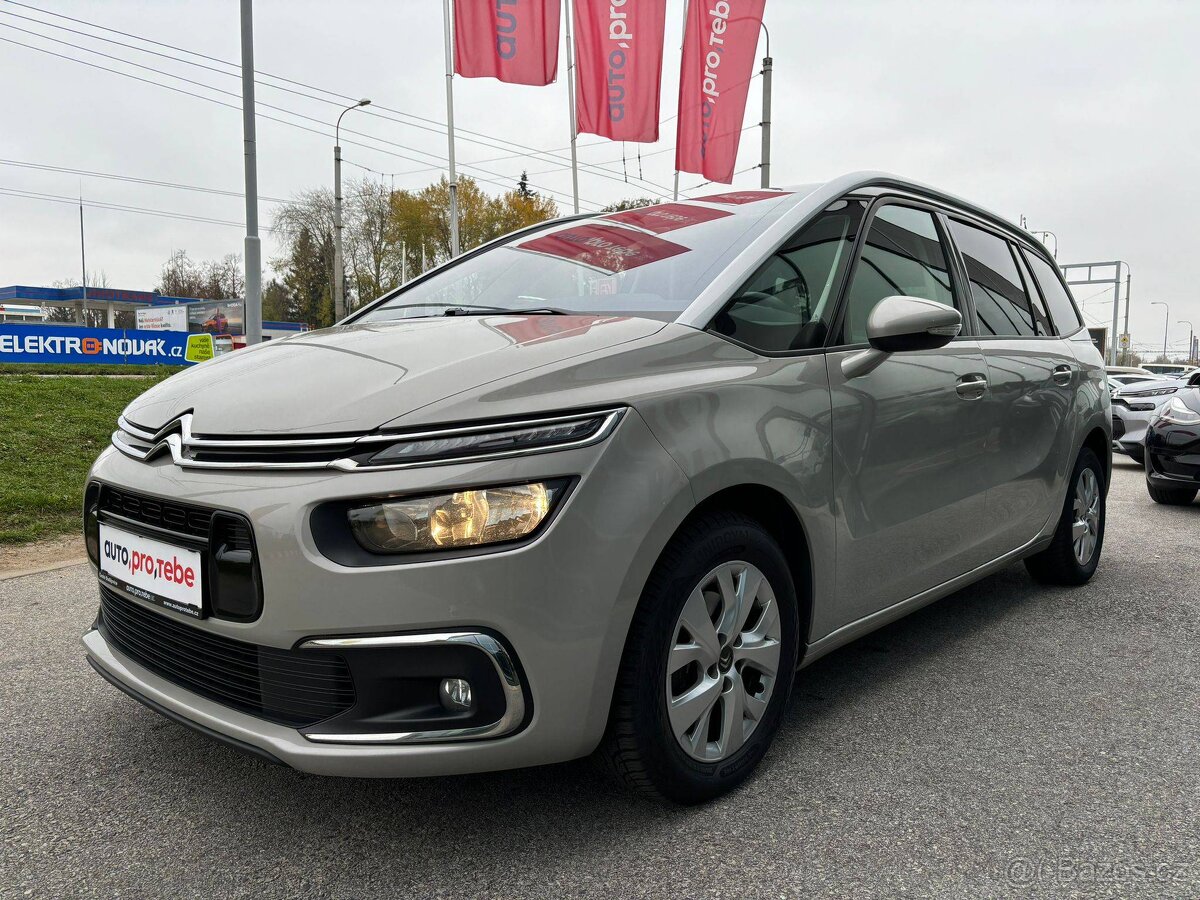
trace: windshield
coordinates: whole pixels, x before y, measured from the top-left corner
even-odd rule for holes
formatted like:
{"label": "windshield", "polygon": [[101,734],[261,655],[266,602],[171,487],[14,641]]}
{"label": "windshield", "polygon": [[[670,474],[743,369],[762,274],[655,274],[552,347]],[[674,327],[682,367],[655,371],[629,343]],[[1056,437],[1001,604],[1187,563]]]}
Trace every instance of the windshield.
{"label": "windshield", "polygon": [[668,203],[596,217],[571,220],[513,238],[403,288],[354,319],[354,323],[381,322],[413,317],[466,314],[476,312],[541,312],[592,315],[629,315],[672,321],[692,303],[708,283],[772,221],[792,204],[780,201],[792,192],[748,191],[707,198],[704,203]]}

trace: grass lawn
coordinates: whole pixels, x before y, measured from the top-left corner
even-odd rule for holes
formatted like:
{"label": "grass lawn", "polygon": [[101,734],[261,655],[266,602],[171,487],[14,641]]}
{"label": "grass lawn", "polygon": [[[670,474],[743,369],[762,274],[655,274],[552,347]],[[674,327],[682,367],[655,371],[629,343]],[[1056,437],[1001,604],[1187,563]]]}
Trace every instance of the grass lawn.
{"label": "grass lawn", "polygon": [[[0,544],[32,541],[80,530],[83,482],[93,460],[109,442],[119,414],[130,401],[175,370],[164,370],[143,379],[116,379],[95,376],[60,378],[0,374]],[[148,368],[130,366],[144,375]]]}
{"label": "grass lawn", "polygon": [[135,365],[137,364],[42,364],[20,363],[0,363],[0,375],[43,374],[106,375],[131,375],[161,377],[164,373],[168,375],[182,370],[187,367]]}

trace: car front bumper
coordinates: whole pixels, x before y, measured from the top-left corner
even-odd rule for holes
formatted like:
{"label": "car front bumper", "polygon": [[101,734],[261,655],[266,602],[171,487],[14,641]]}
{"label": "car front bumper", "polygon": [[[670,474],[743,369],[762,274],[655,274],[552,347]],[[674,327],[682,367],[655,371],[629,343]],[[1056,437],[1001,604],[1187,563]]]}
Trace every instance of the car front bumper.
{"label": "car front bumper", "polygon": [[1149,481],[1157,486],[1178,488],[1185,487],[1200,488],[1200,426],[1158,424],[1148,432],[1146,440],[1146,473]]}
{"label": "car front bumper", "polygon": [[[1112,403],[1112,413],[1114,429],[1113,450],[1128,455],[1138,454],[1144,444],[1148,427],[1155,415],[1157,408],[1165,404],[1170,398],[1159,398],[1152,409],[1133,409],[1120,403]],[[1135,401],[1140,405],[1147,405],[1147,401]]]}
{"label": "car front bumper", "polygon": [[[492,635],[511,656],[521,702],[506,703],[504,715],[520,719],[482,733],[413,736],[410,730],[377,728],[366,735],[322,733],[321,722],[300,728],[267,720],[187,688],[132,656],[94,627],[83,638],[89,660],[106,678],[154,709],[226,741],[314,774],[382,777],[455,774],[557,762],[591,753],[602,735],[627,629],[645,580],[667,539],[693,505],[687,479],[632,409],[606,441],[594,446],[480,463],[375,472],[217,472],[179,468],[165,458],[146,463],[106,449],[93,468],[92,480],[141,495],[175,499],[244,515],[253,527],[263,584],[263,610],[255,621],[198,620],[124,596],[141,610],[222,640],[298,654],[328,652],[350,638],[354,653],[386,652],[383,646],[447,635]],[[571,477],[576,483],[549,525],[530,542],[492,552],[391,565],[345,566],[321,555],[309,524],[313,509],[328,501],[421,493],[553,478]]]}

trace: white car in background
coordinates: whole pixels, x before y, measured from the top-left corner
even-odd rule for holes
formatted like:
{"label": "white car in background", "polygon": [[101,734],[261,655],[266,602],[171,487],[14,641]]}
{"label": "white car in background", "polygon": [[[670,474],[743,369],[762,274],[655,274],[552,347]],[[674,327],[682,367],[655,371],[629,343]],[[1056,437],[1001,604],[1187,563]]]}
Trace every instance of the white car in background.
{"label": "white car in background", "polygon": [[1122,373],[1118,374],[1109,374],[1107,378],[1110,396],[1127,387],[1134,384],[1159,381],[1162,377],[1151,374],[1137,374]]}
{"label": "white car in background", "polygon": [[[1144,444],[1147,428],[1160,410],[1168,404],[1175,393],[1187,386],[1200,385],[1200,370],[1191,373],[1186,380],[1174,377],[1165,376],[1158,380],[1130,383],[1111,393],[1113,436],[1113,450],[1127,455],[1140,464],[1144,464]],[[1110,389],[1113,382],[1123,376],[1109,376]]]}
{"label": "white car in background", "polygon": [[1188,377],[1200,370],[1200,367],[1186,364],[1172,363],[1148,363],[1140,367],[1147,371],[1163,377],[1183,378]]}

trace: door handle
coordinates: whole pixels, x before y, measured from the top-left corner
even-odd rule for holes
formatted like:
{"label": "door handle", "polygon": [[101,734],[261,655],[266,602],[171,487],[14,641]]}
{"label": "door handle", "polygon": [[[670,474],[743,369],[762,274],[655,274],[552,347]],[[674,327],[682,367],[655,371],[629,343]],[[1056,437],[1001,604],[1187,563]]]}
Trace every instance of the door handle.
{"label": "door handle", "polygon": [[956,381],[956,391],[960,398],[970,400],[980,399],[988,388],[988,379],[980,373],[972,373],[961,377]]}
{"label": "door handle", "polygon": [[1052,380],[1057,384],[1061,386],[1069,386],[1073,379],[1073,374],[1074,370],[1072,366],[1064,364],[1055,367],[1052,374]]}

